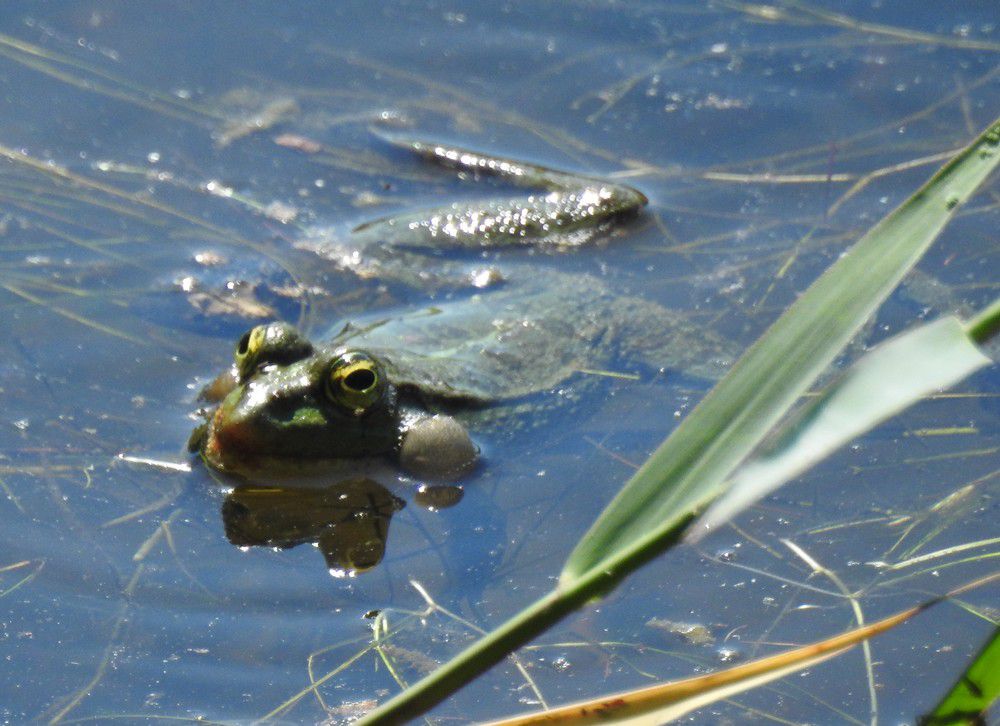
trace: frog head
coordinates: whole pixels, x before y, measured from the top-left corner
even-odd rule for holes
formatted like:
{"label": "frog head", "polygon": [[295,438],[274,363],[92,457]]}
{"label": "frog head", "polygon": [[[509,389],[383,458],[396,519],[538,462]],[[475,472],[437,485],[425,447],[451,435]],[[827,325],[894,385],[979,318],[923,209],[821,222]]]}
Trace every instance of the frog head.
{"label": "frog head", "polygon": [[303,466],[325,461],[395,454],[400,444],[400,419],[395,388],[389,382],[382,364],[368,352],[343,347],[317,350],[297,329],[282,322],[254,327],[237,344],[231,374],[232,386],[212,415],[199,442],[202,458],[211,466],[222,471],[246,474],[258,470],[295,472]]}

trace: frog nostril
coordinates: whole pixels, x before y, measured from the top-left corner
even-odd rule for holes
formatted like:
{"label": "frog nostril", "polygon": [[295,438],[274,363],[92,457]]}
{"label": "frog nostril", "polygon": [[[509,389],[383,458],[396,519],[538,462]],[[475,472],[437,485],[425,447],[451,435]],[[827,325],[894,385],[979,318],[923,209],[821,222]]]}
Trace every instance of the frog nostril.
{"label": "frog nostril", "polygon": [[372,370],[365,368],[360,368],[348,374],[343,380],[343,385],[352,391],[363,392],[371,388],[376,382],[376,375]]}

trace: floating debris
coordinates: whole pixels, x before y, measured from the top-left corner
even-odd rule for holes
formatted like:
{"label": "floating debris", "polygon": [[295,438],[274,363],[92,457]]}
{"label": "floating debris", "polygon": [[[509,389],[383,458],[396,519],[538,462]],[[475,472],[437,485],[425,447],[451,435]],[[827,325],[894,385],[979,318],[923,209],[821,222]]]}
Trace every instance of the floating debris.
{"label": "floating debris", "polygon": [[283,224],[287,224],[294,221],[299,214],[299,210],[295,207],[280,201],[274,201],[263,208],[263,214],[267,217]]}
{"label": "floating debris", "polygon": [[278,317],[275,309],[260,300],[257,295],[259,285],[240,280],[232,280],[226,283],[224,292],[216,292],[204,289],[194,276],[186,276],[175,281],[175,286],[181,291],[186,293],[189,304],[200,313],[207,316],[234,316],[247,319],[257,319]]}
{"label": "floating debris", "polygon": [[208,267],[220,266],[228,263],[228,258],[212,250],[205,250],[194,254],[193,258],[196,263]]}
{"label": "floating debris", "polygon": [[223,148],[237,140],[259,132],[267,130],[298,112],[299,108],[295,100],[290,98],[279,98],[270,102],[258,111],[243,117],[234,119],[225,123],[222,129],[213,136],[218,147]]}
{"label": "floating debris", "polygon": [[354,194],[351,200],[351,206],[358,208],[365,208],[379,206],[391,203],[393,201],[390,197],[379,195],[369,191],[361,191]]}
{"label": "floating debris", "polygon": [[309,154],[313,154],[318,153],[324,149],[323,145],[318,142],[296,134],[282,134],[274,138],[274,143],[280,146],[297,150]]}
{"label": "floating debris", "polygon": [[658,629],[679,637],[694,645],[708,645],[714,643],[714,639],[709,628],[702,624],[668,620],[654,617],[646,622],[646,626]]}

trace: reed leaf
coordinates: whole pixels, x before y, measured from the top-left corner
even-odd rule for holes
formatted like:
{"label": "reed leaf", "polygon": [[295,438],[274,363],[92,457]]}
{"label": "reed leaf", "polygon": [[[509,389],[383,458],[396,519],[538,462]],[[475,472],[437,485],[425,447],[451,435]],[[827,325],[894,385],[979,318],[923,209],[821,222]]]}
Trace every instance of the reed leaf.
{"label": "reed leaf", "polygon": [[710,673],[592,699],[544,711],[521,715],[489,723],[484,726],[539,726],[564,723],[576,726],[610,722],[632,726],[657,726],[680,718],[701,707],[758,687],[813,666],[844,653],[858,643],[894,628],[922,611],[925,606],[917,606],[880,620],[819,641]]}
{"label": "reed leaf", "polygon": [[[748,505],[779,487],[846,443],[929,394],[948,388],[979,369],[991,364],[992,360],[978,348],[972,332],[980,327],[980,317],[967,326],[956,317],[948,316],[905,332],[878,346],[853,365],[815,399],[801,409],[772,435],[766,449],[755,454],[729,481],[726,491],[692,527],[687,539],[692,542],[700,539],[710,530],[729,520]],[[1000,320],[999,300],[986,311]]]}
{"label": "reed leaf", "polygon": [[986,710],[1000,698],[1000,627],[996,627],[989,640],[931,714],[924,717],[920,722],[924,726],[947,726],[986,724]]}
{"label": "reed leaf", "polygon": [[568,582],[591,569],[616,570],[648,547],[653,547],[721,493],[726,479],[834,359],[923,254],[959,207],[1000,162],[1000,120],[996,120],[986,131],[935,174],[923,187],[876,225],[797,299],[640,468],[574,549],[564,567],[560,582]]}

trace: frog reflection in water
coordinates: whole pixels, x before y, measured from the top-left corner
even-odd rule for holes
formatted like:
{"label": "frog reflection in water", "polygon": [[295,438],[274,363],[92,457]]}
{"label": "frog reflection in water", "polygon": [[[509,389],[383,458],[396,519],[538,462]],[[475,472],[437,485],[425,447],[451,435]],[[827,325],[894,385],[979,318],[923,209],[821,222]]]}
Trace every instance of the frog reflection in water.
{"label": "frog reflection in water", "polygon": [[[619,359],[716,379],[735,353],[731,345],[676,313],[644,299],[615,295],[599,277],[535,269],[494,289],[397,315],[372,313],[335,328],[329,342],[315,345],[293,327],[279,322],[253,328],[237,343],[233,366],[213,387],[220,402],[204,429],[192,436],[192,445],[214,469],[246,476],[309,472],[337,461],[374,457],[392,459],[404,470],[420,477],[457,478],[476,465],[477,451],[466,430],[515,411],[519,420],[532,417],[531,394],[553,390],[550,399],[572,398],[583,385],[584,370],[604,367]],[[574,247],[609,233],[622,216],[633,215],[647,202],[641,193],[628,187],[456,149],[407,141],[410,149],[454,167],[497,175],[518,185],[546,188],[545,194],[467,205],[456,205],[372,222],[358,229],[356,253],[344,265],[363,275],[413,272],[418,265],[392,266],[418,250],[447,248]],[[444,262],[441,275],[454,275]],[[326,253],[336,260],[343,249]],[[561,387],[571,377],[575,385]]]}
{"label": "frog reflection in water", "polygon": [[376,481],[365,478],[351,478],[322,488],[304,489],[287,489],[269,485],[236,487],[226,494],[221,511],[227,539],[237,547],[259,546],[285,549],[313,542],[322,554],[332,575],[345,576],[370,569],[380,562],[384,554],[391,517],[405,506],[405,502]]}

